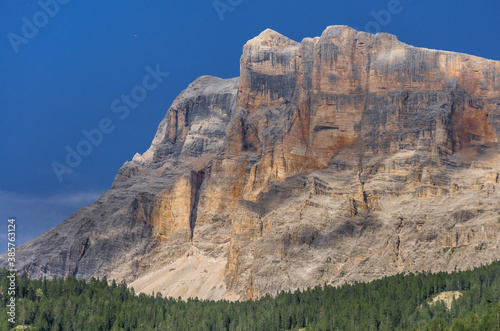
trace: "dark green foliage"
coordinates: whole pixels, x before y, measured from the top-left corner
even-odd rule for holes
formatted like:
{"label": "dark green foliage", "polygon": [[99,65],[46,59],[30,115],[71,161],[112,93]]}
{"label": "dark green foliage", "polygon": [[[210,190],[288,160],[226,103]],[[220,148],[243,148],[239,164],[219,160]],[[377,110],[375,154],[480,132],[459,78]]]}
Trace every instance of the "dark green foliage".
{"label": "dark green foliage", "polygon": [[[71,277],[48,280],[31,280],[24,275],[17,278],[17,324],[30,326],[34,330],[254,330],[296,330],[300,329],[315,330],[500,330],[500,262],[495,262],[490,265],[463,272],[447,273],[400,274],[367,283],[357,283],[338,287],[322,286],[292,293],[282,293],[274,297],[266,296],[256,301],[239,302],[188,300],[164,298],[159,294],[155,296],[136,295],[123,284],[93,279],[88,282]],[[5,305],[8,301],[6,270],[0,270],[0,299],[1,303],[0,330],[9,330]],[[442,291],[462,291],[463,296],[453,302],[450,310],[441,302],[431,306],[427,304],[429,299]]]}

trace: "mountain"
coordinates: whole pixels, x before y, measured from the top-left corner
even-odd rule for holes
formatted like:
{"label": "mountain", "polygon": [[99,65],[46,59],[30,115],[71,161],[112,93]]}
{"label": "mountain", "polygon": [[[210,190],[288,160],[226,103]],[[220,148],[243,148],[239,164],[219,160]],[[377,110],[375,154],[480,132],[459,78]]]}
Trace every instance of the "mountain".
{"label": "mountain", "polygon": [[[162,292],[164,296],[239,300],[327,283],[336,285],[356,281],[367,281],[402,272],[462,270],[500,259],[500,62],[463,54],[412,47],[401,42],[393,35],[358,32],[346,26],[330,26],[317,38],[307,38],[299,43],[269,29],[245,44],[241,61],[241,78],[225,79],[201,76],[176,98],[160,125],[149,150],[123,165],[110,188],[96,202],[80,210],[53,229],[17,249],[18,268],[33,277],[74,275],[79,278],[102,277],[124,280],[138,292]],[[0,266],[6,263],[6,254],[0,256]]]}

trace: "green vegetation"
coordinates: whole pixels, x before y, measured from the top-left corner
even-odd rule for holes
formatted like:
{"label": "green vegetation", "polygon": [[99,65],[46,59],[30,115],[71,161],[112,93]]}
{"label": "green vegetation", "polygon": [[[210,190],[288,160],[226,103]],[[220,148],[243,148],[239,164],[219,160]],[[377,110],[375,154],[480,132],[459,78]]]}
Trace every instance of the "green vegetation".
{"label": "green vegetation", "polygon": [[[235,302],[220,301],[182,300],[157,296],[137,295],[124,284],[108,283],[106,279],[85,281],[71,277],[48,280],[30,280],[25,275],[17,279],[16,321],[18,325],[28,326],[32,330],[246,330],[472,330],[500,330],[500,262],[495,262],[490,265],[463,272],[447,273],[400,274],[367,283],[359,283],[337,287],[323,286],[292,293],[282,293],[275,297],[267,296],[255,301]],[[6,305],[9,298],[6,294],[8,286],[7,271],[3,269],[0,273],[1,303],[0,330],[9,330]],[[460,291],[463,295],[458,299],[453,299],[450,310],[442,300],[429,305],[429,300],[444,291]]]}

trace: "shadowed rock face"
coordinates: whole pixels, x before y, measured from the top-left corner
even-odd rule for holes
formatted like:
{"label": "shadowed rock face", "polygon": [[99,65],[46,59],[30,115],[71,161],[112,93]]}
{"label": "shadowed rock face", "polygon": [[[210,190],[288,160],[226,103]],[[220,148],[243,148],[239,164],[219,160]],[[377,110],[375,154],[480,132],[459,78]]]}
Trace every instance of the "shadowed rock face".
{"label": "shadowed rock face", "polygon": [[241,61],[241,77],[227,80],[204,76],[196,80],[176,99],[158,129],[150,149],[122,166],[111,188],[95,203],[82,209],[55,228],[19,248],[18,263],[31,277],[75,275],[80,278],[105,276],[129,282],[138,291],[185,297],[243,299],[322,284],[370,280],[403,271],[451,271],[480,265],[500,258],[500,62],[467,55],[412,47],[387,34],[372,35],[343,26],[331,26],[320,36],[297,43],[269,29],[244,45]]}

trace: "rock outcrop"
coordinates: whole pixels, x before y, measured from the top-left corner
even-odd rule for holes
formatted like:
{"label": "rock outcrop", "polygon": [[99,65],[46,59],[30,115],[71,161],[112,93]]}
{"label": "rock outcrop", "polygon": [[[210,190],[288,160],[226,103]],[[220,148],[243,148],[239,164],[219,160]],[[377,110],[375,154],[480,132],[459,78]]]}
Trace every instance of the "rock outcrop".
{"label": "rock outcrop", "polygon": [[150,149],[122,166],[112,186],[97,202],[78,211],[60,225],[19,248],[18,264],[33,277],[74,275],[81,278],[96,276],[125,280],[139,292],[161,292],[166,296],[238,300],[318,285],[370,280],[399,272],[448,271],[468,268],[500,259],[500,62],[467,55],[412,47],[387,34],[372,35],[343,26],[329,26],[320,37],[295,42],[269,29],[244,45],[241,61],[241,77],[227,80],[204,76],[192,83],[174,102],[159,127]]}

